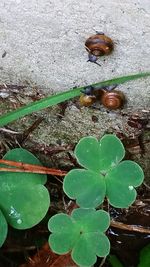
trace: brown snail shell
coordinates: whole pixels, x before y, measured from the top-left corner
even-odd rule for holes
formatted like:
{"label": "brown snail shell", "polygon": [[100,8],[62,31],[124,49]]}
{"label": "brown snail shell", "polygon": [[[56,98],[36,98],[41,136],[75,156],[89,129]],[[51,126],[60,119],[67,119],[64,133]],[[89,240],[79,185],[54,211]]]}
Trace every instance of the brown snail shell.
{"label": "brown snail shell", "polygon": [[125,102],[125,98],[124,94],[120,91],[115,90],[108,92],[110,91],[107,91],[103,90],[103,93],[101,97],[101,103],[107,108],[111,110],[113,110],[123,107],[123,106]]}
{"label": "brown snail shell", "polygon": [[88,38],[85,43],[86,50],[90,53],[96,56],[100,56],[107,55],[111,53],[114,47],[113,41],[109,37],[104,34],[100,33],[98,33]]}
{"label": "brown snail shell", "polygon": [[94,96],[83,94],[82,94],[79,99],[80,105],[83,106],[88,107],[92,105],[92,104],[96,102],[96,96],[92,95]]}

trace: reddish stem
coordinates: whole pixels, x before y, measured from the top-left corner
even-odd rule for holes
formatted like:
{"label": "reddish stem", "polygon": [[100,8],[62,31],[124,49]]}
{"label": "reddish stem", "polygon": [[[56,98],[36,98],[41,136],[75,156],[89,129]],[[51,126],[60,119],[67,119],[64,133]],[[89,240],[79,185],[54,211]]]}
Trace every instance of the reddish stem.
{"label": "reddish stem", "polygon": [[8,160],[0,159],[0,163],[3,164],[14,167],[18,167],[16,168],[12,168],[0,167],[0,171],[15,172],[28,172],[33,173],[46,174],[50,174],[60,176],[64,176],[68,173],[65,171],[63,171],[56,169],[40,166],[39,165],[29,164],[21,162],[12,161]]}

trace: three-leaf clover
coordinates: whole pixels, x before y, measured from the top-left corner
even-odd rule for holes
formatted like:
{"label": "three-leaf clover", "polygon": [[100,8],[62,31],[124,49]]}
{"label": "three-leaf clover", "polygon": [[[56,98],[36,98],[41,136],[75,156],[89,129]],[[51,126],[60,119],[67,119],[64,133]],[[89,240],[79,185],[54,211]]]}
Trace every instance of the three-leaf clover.
{"label": "three-leaf clover", "polygon": [[110,222],[109,214],[103,210],[87,209],[79,208],[73,210],[71,216],[62,213],[55,215],[49,220],[48,227],[52,233],[49,238],[49,242],[50,246],[55,253],[59,254],[63,254],[71,252],[71,256],[74,262],[81,266],[92,266],[96,261],[96,256],[103,257],[109,254],[110,246],[109,241],[107,237],[104,233],[109,226]]}
{"label": "three-leaf clover", "polygon": [[138,164],[133,161],[127,160],[121,161],[125,155],[125,150],[123,145],[121,141],[115,135],[107,134],[102,137],[100,141],[93,137],[85,137],[80,140],[75,149],[75,156],[78,162],[85,169],[74,169],[69,172],[65,177],[63,185],[63,189],[66,194],[72,199],[76,199],[77,203],[80,207],[89,208],[94,208],[99,206],[103,201],[106,196],[111,205],[118,208],[126,208],[132,204],[135,200],[136,196],[136,192],[135,187],[139,186],[143,182],[144,176],[143,172],[141,168]]}

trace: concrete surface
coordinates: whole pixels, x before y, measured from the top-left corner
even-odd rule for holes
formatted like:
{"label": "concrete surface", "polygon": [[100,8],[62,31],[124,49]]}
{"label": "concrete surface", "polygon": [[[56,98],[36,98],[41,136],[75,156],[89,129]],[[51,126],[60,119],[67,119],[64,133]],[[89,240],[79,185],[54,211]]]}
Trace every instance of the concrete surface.
{"label": "concrete surface", "polygon": [[[76,0],[0,0],[0,83],[29,84],[31,87],[36,85],[44,89],[46,93],[61,91],[76,86],[89,84],[114,77],[130,73],[135,73],[150,70],[150,0],[129,0],[125,1],[119,0],[85,0],[87,1]],[[87,53],[84,46],[85,39],[95,32],[95,30],[102,31],[113,39],[115,43],[115,49],[113,54],[107,57],[104,57],[99,60],[101,67],[91,63],[87,62]],[[127,94],[129,106],[136,106],[144,108],[148,106],[150,86],[150,79],[135,82],[119,87]]]}

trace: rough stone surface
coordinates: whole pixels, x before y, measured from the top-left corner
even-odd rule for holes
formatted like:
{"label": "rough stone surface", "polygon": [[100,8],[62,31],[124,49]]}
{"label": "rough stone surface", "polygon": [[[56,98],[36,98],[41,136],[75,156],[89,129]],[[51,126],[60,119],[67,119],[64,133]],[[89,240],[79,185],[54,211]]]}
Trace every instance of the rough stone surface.
{"label": "rough stone surface", "polygon": [[[119,0],[109,0],[105,1],[89,0],[82,1],[78,0],[1,0],[0,3],[0,83],[28,84],[32,86],[36,85],[43,88],[46,93],[62,91],[75,86],[84,85],[119,76],[149,70],[150,54],[150,0],[129,0],[125,1]],[[96,31],[102,31],[113,39],[115,43],[115,49],[113,54],[107,57],[104,57],[99,60],[101,67],[91,63],[87,62],[87,53],[84,47],[84,43],[87,38]],[[149,98],[149,79],[148,79],[124,85],[121,89],[128,95],[128,100],[129,106],[147,107]]]}

